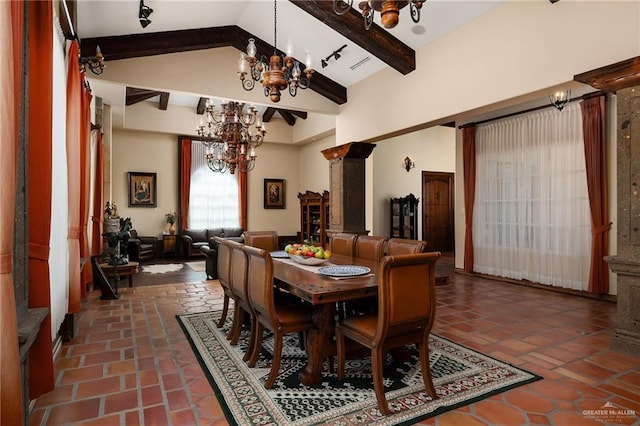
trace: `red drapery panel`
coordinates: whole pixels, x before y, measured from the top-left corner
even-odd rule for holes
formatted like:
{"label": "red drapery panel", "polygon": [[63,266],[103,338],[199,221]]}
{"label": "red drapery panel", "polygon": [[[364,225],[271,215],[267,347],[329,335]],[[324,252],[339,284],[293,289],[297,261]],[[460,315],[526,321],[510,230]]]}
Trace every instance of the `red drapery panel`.
{"label": "red drapery panel", "polygon": [[82,79],[80,74],[78,57],[79,47],[78,40],[73,40],[68,54],[67,73],[66,140],[68,184],[68,218],[69,222],[68,239],[69,263],[68,267],[69,277],[69,299],[67,313],[77,313],[81,311],[82,288],[80,264],[81,253],[80,249],[81,223],[80,219],[81,205],[81,181],[82,177],[81,170],[81,115],[82,93]]}
{"label": "red drapery panel", "polygon": [[605,294],[609,292],[609,282],[608,267],[603,257],[608,254],[608,245],[606,235],[610,228],[607,204],[608,200],[607,193],[605,139],[605,97],[603,95],[581,101],[581,112],[582,110],[587,183],[592,223],[592,237],[591,262],[588,292],[596,294]]}
{"label": "red drapery panel", "polygon": [[80,117],[81,121],[80,132],[80,146],[81,160],[80,164],[81,176],[80,211],[80,226],[81,230],[80,239],[80,256],[85,259],[84,269],[82,270],[81,287],[81,297],[83,300],[86,296],[87,284],[92,281],[92,271],[89,259],[91,253],[89,248],[88,233],[89,203],[91,187],[90,176],[91,156],[91,114],[90,105],[92,96],[90,91],[85,84],[85,78],[82,74],[81,85],[82,91]]}
{"label": "red drapery panel", "polygon": [[16,175],[18,128],[18,114],[20,102],[20,78],[22,39],[22,14],[23,2],[0,2],[0,188],[0,202],[2,206],[0,213],[0,425],[22,425],[22,390],[14,286],[12,275],[13,260]]}
{"label": "red drapery panel", "polygon": [[239,172],[238,179],[239,206],[240,218],[240,225],[242,229],[247,230],[247,171],[243,172]]}
{"label": "red drapery panel", "polygon": [[181,230],[188,228],[189,199],[190,193],[191,161],[191,148],[192,140],[184,138],[180,140],[181,157],[180,178],[180,207],[179,218],[181,226],[180,227]]}
{"label": "red drapery panel", "polygon": [[476,170],[475,130],[475,125],[470,125],[463,128],[463,169],[464,189],[465,211],[465,238],[464,261],[464,270],[472,273],[474,266],[473,231],[472,233],[473,223],[473,213],[475,198]]}
{"label": "red drapery panel", "polygon": [[96,137],[96,156],[95,167],[93,209],[92,220],[92,239],[91,254],[96,255],[102,253],[103,247],[102,227],[103,215],[104,192],[103,188],[104,184],[104,148],[101,131],[98,131]]}
{"label": "red drapery panel", "polygon": [[[30,118],[28,129],[28,162],[29,166],[27,175],[29,215],[28,219],[29,239],[29,258],[28,262],[29,284],[29,308],[45,307],[50,308],[49,245],[52,192],[52,81],[53,17],[53,3],[49,1],[28,1],[29,21],[29,69],[38,71],[28,74],[29,95],[28,100],[28,114]],[[51,322],[51,317],[49,313],[41,325],[40,331],[29,353],[30,398],[34,399],[54,388],[54,379]]]}

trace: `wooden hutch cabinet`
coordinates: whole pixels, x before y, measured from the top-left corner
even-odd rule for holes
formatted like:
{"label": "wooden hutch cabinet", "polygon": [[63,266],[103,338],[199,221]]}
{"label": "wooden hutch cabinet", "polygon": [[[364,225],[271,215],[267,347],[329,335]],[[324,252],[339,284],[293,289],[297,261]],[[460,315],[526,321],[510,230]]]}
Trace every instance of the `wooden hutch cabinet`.
{"label": "wooden hutch cabinet", "polygon": [[327,231],[329,224],[330,213],[329,192],[325,190],[322,194],[309,191],[305,193],[299,193],[298,196],[300,203],[301,231],[300,235],[301,241],[307,240],[311,240],[317,245],[328,247],[328,241]]}
{"label": "wooden hutch cabinet", "polygon": [[397,198],[390,198],[390,237],[393,238],[418,239],[418,230],[417,225],[418,211],[417,209],[419,201],[413,194],[410,194],[405,197]]}

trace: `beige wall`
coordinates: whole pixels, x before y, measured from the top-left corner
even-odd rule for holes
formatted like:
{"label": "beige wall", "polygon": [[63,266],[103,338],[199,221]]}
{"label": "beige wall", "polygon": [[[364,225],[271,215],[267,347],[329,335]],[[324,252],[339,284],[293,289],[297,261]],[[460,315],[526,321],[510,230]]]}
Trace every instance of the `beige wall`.
{"label": "beige wall", "polygon": [[389,68],[384,70],[349,88],[347,104],[343,105],[337,118],[336,137],[337,144],[380,137],[400,130],[461,116],[469,111],[572,81],[574,75],[640,55],[640,1],[562,1],[552,5],[542,1],[508,1],[417,52],[415,71],[405,76]]}
{"label": "beige wall", "polygon": [[[368,227],[373,235],[389,236],[390,230],[389,197],[403,197],[411,193],[420,199],[418,211],[421,215],[423,202],[422,197],[422,171],[439,172],[455,172],[455,129],[448,127],[438,126],[377,142],[372,154],[373,175],[372,196],[372,226]],[[403,165],[403,160],[407,155],[415,161],[415,168],[407,172]],[[422,223],[419,219],[418,230],[418,237],[422,238]]]}
{"label": "beige wall", "polygon": [[[131,218],[133,227],[137,230],[139,235],[161,237],[162,233],[167,230],[167,225],[164,219],[164,213],[178,211],[178,147],[177,136],[163,133],[141,132],[114,129],[112,137],[112,201],[116,202],[120,216]],[[128,172],[152,172],[157,173],[157,207],[128,207]]]}

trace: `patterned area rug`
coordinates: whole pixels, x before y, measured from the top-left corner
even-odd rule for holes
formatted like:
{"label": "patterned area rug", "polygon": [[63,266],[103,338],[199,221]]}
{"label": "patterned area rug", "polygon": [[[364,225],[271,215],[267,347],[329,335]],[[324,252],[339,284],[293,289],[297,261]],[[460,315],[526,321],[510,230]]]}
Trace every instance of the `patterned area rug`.
{"label": "patterned area rug", "polygon": [[162,274],[172,272],[176,272],[181,270],[183,266],[182,264],[175,264],[164,264],[146,265],[142,266],[142,270],[144,273],[157,274]]}
{"label": "patterned area rug", "polygon": [[369,358],[347,361],[344,382],[338,381],[336,374],[327,372],[326,363],[322,383],[312,387],[302,386],[297,377],[306,364],[305,354],[299,347],[297,335],[285,336],[281,369],[274,388],[269,390],[264,388],[264,382],[269,373],[273,342],[271,338],[265,338],[262,354],[256,368],[248,368],[242,358],[246,347],[247,331],[236,347],[232,347],[226,338],[226,334],[231,325],[230,316],[222,330],[216,327],[220,311],[176,316],[177,317],[231,424],[243,425],[262,424],[306,426],[311,425],[350,425],[354,424],[381,425],[411,424],[542,378],[533,374],[479,353],[435,335],[430,336],[430,361],[434,383],[440,399],[433,400],[424,392],[418,351],[411,346],[409,360],[401,363],[390,356],[384,372],[386,394],[390,408],[396,413],[384,417],[378,410],[372,383]]}
{"label": "patterned area rug", "polygon": [[198,261],[194,262],[187,262],[186,265],[187,265],[193,270],[197,272],[205,272],[205,261]]}

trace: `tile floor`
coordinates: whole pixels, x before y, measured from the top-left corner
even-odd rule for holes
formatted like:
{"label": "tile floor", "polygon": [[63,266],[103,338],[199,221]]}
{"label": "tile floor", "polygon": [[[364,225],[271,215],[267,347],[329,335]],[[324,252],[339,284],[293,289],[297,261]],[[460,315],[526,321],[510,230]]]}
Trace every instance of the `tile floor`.
{"label": "tile floor", "polygon": [[[431,425],[547,425],[640,424],[640,358],[609,350],[616,314],[616,305],[611,303],[452,273],[448,285],[438,286],[438,316],[433,332],[543,376],[543,380],[500,394],[422,422]],[[97,291],[91,293],[78,320],[78,330],[74,341],[64,344],[56,363],[56,389],[38,399],[30,418],[30,425],[227,425],[221,409],[175,318],[176,314],[213,310],[222,304],[222,292],[216,280],[122,288],[120,301],[101,301]],[[620,417],[599,414],[590,419],[586,410],[597,410],[607,404],[613,405]]]}

